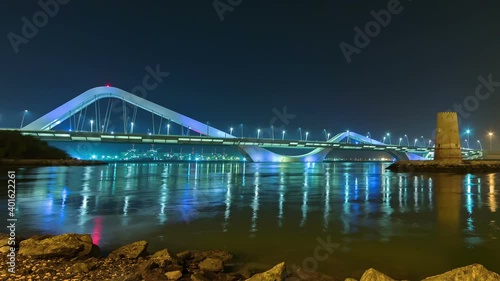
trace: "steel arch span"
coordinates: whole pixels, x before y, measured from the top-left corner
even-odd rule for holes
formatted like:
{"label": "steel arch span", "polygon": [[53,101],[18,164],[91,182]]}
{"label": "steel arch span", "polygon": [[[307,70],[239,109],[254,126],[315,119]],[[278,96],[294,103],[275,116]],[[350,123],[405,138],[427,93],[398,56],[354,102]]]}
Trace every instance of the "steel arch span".
{"label": "steel arch span", "polygon": [[140,97],[115,87],[107,87],[103,86],[90,89],[62,105],[22,128],[22,130],[49,130],[72,116],[89,105],[98,100],[106,98],[115,98],[119,99],[169,120],[185,127],[190,127],[193,131],[214,137],[219,137],[234,138],[234,136],[198,121]]}
{"label": "steel arch span", "polygon": [[[326,148],[317,148],[307,153],[300,155],[296,155],[290,156],[278,154],[261,147],[240,145],[239,148],[241,152],[255,162],[319,162],[324,161],[326,157],[333,149],[332,147]],[[385,146],[385,144],[354,132],[347,131],[336,135],[326,142],[338,143],[344,140],[348,142],[353,140],[360,143]],[[393,151],[384,151],[398,160],[421,160],[422,157],[412,153]]]}

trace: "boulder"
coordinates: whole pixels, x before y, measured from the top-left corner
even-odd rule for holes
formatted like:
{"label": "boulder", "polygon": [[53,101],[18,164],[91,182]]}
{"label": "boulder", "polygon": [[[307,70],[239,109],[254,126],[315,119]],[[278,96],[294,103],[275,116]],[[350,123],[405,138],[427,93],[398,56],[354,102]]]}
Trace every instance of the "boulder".
{"label": "boulder", "polygon": [[147,254],[147,250],[148,242],[146,241],[138,241],[121,247],[116,250],[115,250],[109,254],[108,258],[113,259],[125,258],[132,259],[136,259],[140,257],[148,255]]}
{"label": "boulder", "polygon": [[180,264],[180,258],[176,255],[168,250],[169,249],[165,249],[158,251],[150,258],[153,260],[161,267],[165,267],[170,264]]}
{"label": "boulder", "polygon": [[201,270],[215,272],[219,272],[223,270],[223,263],[222,259],[218,258],[207,258],[200,263],[199,262],[199,267]]}
{"label": "boulder", "polygon": [[500,280],[500,274],[490,271],[480,264],[473,264],[468,266],[462,267],[446,272],[442,274],[426,278],[422,281],[445,281],[443,280],[450,281],[468,280],[485,281],[489,281]]}
{"label": "boulder", "polygon": [[19,251],[19,255],[23,255],[41,258],[63,257],[66,258],[87,258],[93,256],[99,256],[99,249],[97,245],[93,244],[91,235],[87,234],[75,234],[71,233],[69,234],[65,234],[54,236],[49,235],[43,236],[37,236],[21,241]]}
{"label": "boulder", "polygon": [[194,260],[201,261],[207,258],[218,258],[222,260],[223,262],[227,262],[233,259],[233,255],[230,253],[224,250],[211,250],[209,251],[204,251],[196,252],[192,253]]}
{"label": "boulder", "polygon": [[283,281],[286,276],[286,267],[284,262],[283,262],[279,264],[278,264],[269,270],[265,272],[253,275],[251,278],[245,280],[248,281]]}
{"label": "boulder", "polygon": [[370,268],[364,272],[360,280],[361,281],[395,281],[395,280],[384,274],[372,268]]}
{"label": "boulder", "polygon": [[332,277],[318,272],[308,271],[301,268],[297,268],[293,273],[286,274],[288,275],[286,279],[286,281],[335,281],[336,279]]}
{"label": "boulder", "polygon": [[165,272],[165,277],[166,276],[168,280],[177,280],[181,278],[182,276],[182,272],[179,270],[175,270],[177,271],[170,271],[166,273]]}

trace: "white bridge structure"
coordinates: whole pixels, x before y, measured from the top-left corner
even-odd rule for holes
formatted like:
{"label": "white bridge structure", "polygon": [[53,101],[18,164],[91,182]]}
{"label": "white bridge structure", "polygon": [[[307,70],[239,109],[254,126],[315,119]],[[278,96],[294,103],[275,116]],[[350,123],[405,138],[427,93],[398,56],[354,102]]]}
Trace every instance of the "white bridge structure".
{"label": "white bridge structure", "polygon": [[[46,140],[59,141],[121,142],[171,144],[209,144],[237,146],[244,155],[256,162],[319,162],[324,160],[328,153],[335,149],[363,151],[383,151],[397,159],[423,159],[422,155],[432,152],[434,148],[389,145],[357,133],[348,131],[340,133],[324,141],[293,140],[261,138],[239,138],[226,131],[221,130],[130,93],[115,87],[104,86],[90,89],[58,107],[29,124],[21,128],[23,134],[35,136]],[[128,114],[132,114],[132,121],[135,121],[138,107],[152,114],[153,132],[147,135],[134,134],[133,122],[128,122]],[[162,120],[177,124],[187,129],[198,133],[200,137],[162,134]],[[123,113],[123,133],[109,132],[111,114],[114,110]],[[94,104],[95,124],[95,130],[84,132],[83,127],[87,109]],[[266,148],[298,148],[311,150],[306,153],[299,155],[283,155],[271,151]],[[69,120],[70,132],[53,130],[56,126]],[[100,100],[109,99],[105,111],[100,109]],[[155,134],[154,120],[160,118],[158,130]],[[133,105],[133,112],[127,112],[127,104]]]}

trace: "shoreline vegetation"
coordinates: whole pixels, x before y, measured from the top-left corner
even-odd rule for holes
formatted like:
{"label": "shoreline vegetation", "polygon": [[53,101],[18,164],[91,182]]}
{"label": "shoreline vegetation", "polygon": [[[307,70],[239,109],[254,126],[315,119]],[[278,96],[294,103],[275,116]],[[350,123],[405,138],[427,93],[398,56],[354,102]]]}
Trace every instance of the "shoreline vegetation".
{"label": "shoreline vegetation", "polygon": [[465,160],[428,160],[424,161],[420,160],[400,160],[385,168],[394,172],[442,172],[463,174],[466,173],[483,173],[500,172],[500,161],[480,160],[469,161]]}
{"label": "shoreline vegetation", "polygon": [[0,131],[0,166],[18,167],[29,166],[66,166],[101,165],[107,164],[106,162],[93,160],[79,160],[73,158],[63,150],[50,146],[47,142],[37,139],[31,136],[25,136],[17,131]]}
{"label": "shoreline vegetation", "polygon": [[[295,266],[287,266],[284,261],[270,268],[258,269],[235,263],[233,254],[223,250],[215,250],[201,251],[189,250],[177,253],[164,249],[151,254],[147,252],[148,241],[139,241],[125,245],[113,251],[105,257],[100,255],[99,247],[92,243],[92,238],[90,234],[80,234],[70,233],[59,235],[42,235],[24,239],[17,237],[9,239],[10,235],[0,233],[0,252],[4,257],[1,261],[0,280],[91,280],[135,281],[178,280],[205,281],[209,280],[224,281],[236,281],[240,280],[255,281],[358,281],[353,278],[342,279],[316,272],[311,272]],[[490,271],[480,264],[474,264],[462,267],[434,276],[422,279],[426,281],[451,280],[500,280],[500,275]],[[370,267],[363,273],[359,281],[393,281],[391,277]],[[15,246],[8,242],[15,239]]]}

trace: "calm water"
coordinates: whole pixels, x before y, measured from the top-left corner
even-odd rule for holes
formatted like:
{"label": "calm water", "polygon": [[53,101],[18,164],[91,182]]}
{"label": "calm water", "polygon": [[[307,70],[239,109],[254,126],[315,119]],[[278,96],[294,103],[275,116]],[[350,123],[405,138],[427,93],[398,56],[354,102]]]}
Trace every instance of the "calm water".
{"label": "calm water", "polygon": [[[121,245],[139,240],[150,241],[150,252],[167,247],[174,250],[223,248],[237,254],[240,262],[251,261],[258,266],[271,266],[283,260],[296,265],[315,269],[339,277],[353,276],[358,278],[367,267],[374,267],[398,279],[405,278],[415,279],[443,272],[452,268],[477,262],[500,273],[500,213],[498,207],[500,200],[500,174],[466,175],[434,174],[395,174],[384,170],[388,163],[319,163],[314,164],[234,163],[199,164],[191,163],[156,163],[152,164],[121,164],[91,167],[54,167],[17,169],[18,235],[26,236],[43,233],[57,234],[70,232],[89,233],[105,253]],[[321,245],[320,239],[336,244],[330,252],[314,250]],[[0,197],[4,203],[8,195],[5,191]],[[1,216],[6,217],[6,207],[0,210]],[[2,170],[2,177],[6,179],[6,172]]]}

